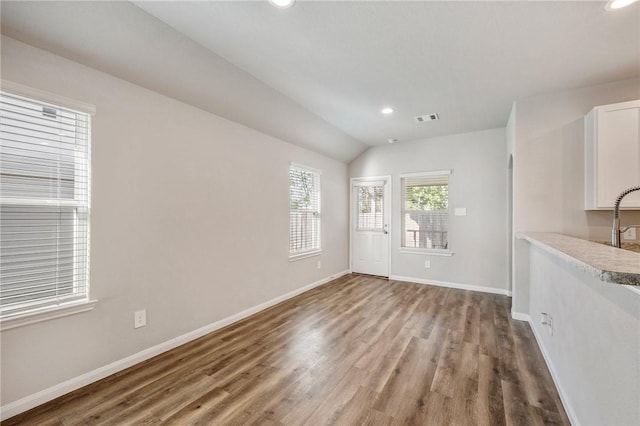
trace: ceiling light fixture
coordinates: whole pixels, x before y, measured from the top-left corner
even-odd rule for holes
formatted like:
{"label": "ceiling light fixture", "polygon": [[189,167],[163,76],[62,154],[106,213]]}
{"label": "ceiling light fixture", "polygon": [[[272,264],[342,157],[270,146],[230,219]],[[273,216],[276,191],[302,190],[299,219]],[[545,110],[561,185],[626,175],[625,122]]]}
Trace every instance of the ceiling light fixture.
{"label": "ceiling light fixture", "polygon": [[633,3],[637,2],[639,0],[609,0],[605,8],[608,11],[620,9],[630,5]]}
{"label": "ceiling light fixture", "polygon": [[270,3],[274,6],[278,8],[282,8],[283,9],[291,7],[295,1],[296,0],[269,0]]}
{"label": "ceiling light fixture", "polygon": [[388,138],[388,143],[391,144],[395,143],[396,141],[397,143],[397,139],[395,138],[390,138],[389,140]]}
{"label": "ceiling light fixture", "polygon": [[381,110],[381,113],[386,115],[390,114],[394,112],[394,109],[390,107],[386,107]]}

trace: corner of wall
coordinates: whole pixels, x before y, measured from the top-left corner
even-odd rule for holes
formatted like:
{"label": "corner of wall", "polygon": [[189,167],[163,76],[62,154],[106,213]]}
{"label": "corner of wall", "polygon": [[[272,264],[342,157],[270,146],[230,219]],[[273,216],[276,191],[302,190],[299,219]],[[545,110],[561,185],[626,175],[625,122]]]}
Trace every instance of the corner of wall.
{"label": "corner of wall", "polygon": [[522,239],[514,238],[513,267],[513,287],[512,310],[512,315],[518,320],[517,316],[529,315],[529,298],[530,252],[530,246],[528,242]]}

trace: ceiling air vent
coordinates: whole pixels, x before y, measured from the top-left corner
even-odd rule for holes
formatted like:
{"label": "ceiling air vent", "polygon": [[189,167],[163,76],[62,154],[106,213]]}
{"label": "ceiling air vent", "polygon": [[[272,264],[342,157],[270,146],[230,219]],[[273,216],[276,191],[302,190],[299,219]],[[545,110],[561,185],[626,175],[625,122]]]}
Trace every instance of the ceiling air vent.
{"label": "ceiling air vent", "polygon": [[439,120],[439,118],[438,114],[426,114],[428,115],[424,115],[415,117],[415,120],[419,123],[437,120]]}

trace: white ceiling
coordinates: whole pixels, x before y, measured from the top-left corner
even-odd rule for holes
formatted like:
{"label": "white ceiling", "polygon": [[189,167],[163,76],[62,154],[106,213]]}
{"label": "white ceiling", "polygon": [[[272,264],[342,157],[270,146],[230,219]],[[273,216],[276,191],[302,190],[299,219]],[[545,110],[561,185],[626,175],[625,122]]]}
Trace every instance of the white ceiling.
{"label": "white ceiling", "polygon": [[[531,95],[640,76],[640,10],[638,4],[618,11],[606,12],[603,1],[421,1],[301,2],[288,9],[275,9],[266,0],[225,2],[134,2],[157,20],[128,4],[19,4],[2,2],[3,33],[83,62],[281,138],[348,162],[368,145],[384,144],[391,137],[403,141],[505,126],[512,101]],[[206,68],[224,68],[226,77],[237,80],[235,105],[229,98],[233,94],[207,88]],[[441,121],[417,124],[413,116],[438,112]],[[389,104],[397,111],[390,116],[382,116],[378,111]],[[72,29],[80,17],[90,23],[80,30]],[[253,91],[241,90],[251,80]],[[189,60],[186,69],[175,63]],[[208,57],[208,61],[194,59],[196,55]],[[294,117],[306,120],[302,126]],[[175,72],[162,74],[167,68]]]}
{"label": "white ceiling", "polygon": [[[607,14],[603,2],[313,2],[300,1],[288,10],[277,10],[263,2],[138,2],[137,5],[189,37],[270,85],[357,139],[371,145],[385,143],[390,136],[404,140],[504,126],[512,101],[517,98],[543,92],[637,76],[640,62],[640,28],[637,8]],[[420,125],[412,120],[415,115],[440,113],[441,122]],[[383,118],[378,111],[385,105],[393,106],[397,113]]]}

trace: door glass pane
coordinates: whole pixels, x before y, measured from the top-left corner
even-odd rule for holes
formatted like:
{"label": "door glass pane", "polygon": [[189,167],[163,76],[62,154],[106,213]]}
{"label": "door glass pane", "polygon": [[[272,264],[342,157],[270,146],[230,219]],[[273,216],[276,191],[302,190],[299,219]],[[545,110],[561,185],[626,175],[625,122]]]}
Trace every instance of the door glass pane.
{"label": "door glass pane", "polygon": [[360,186],[356,188],[358,197],[358,221],[357,230],[374,230],[383,231],[383,186],[379,186]]}

